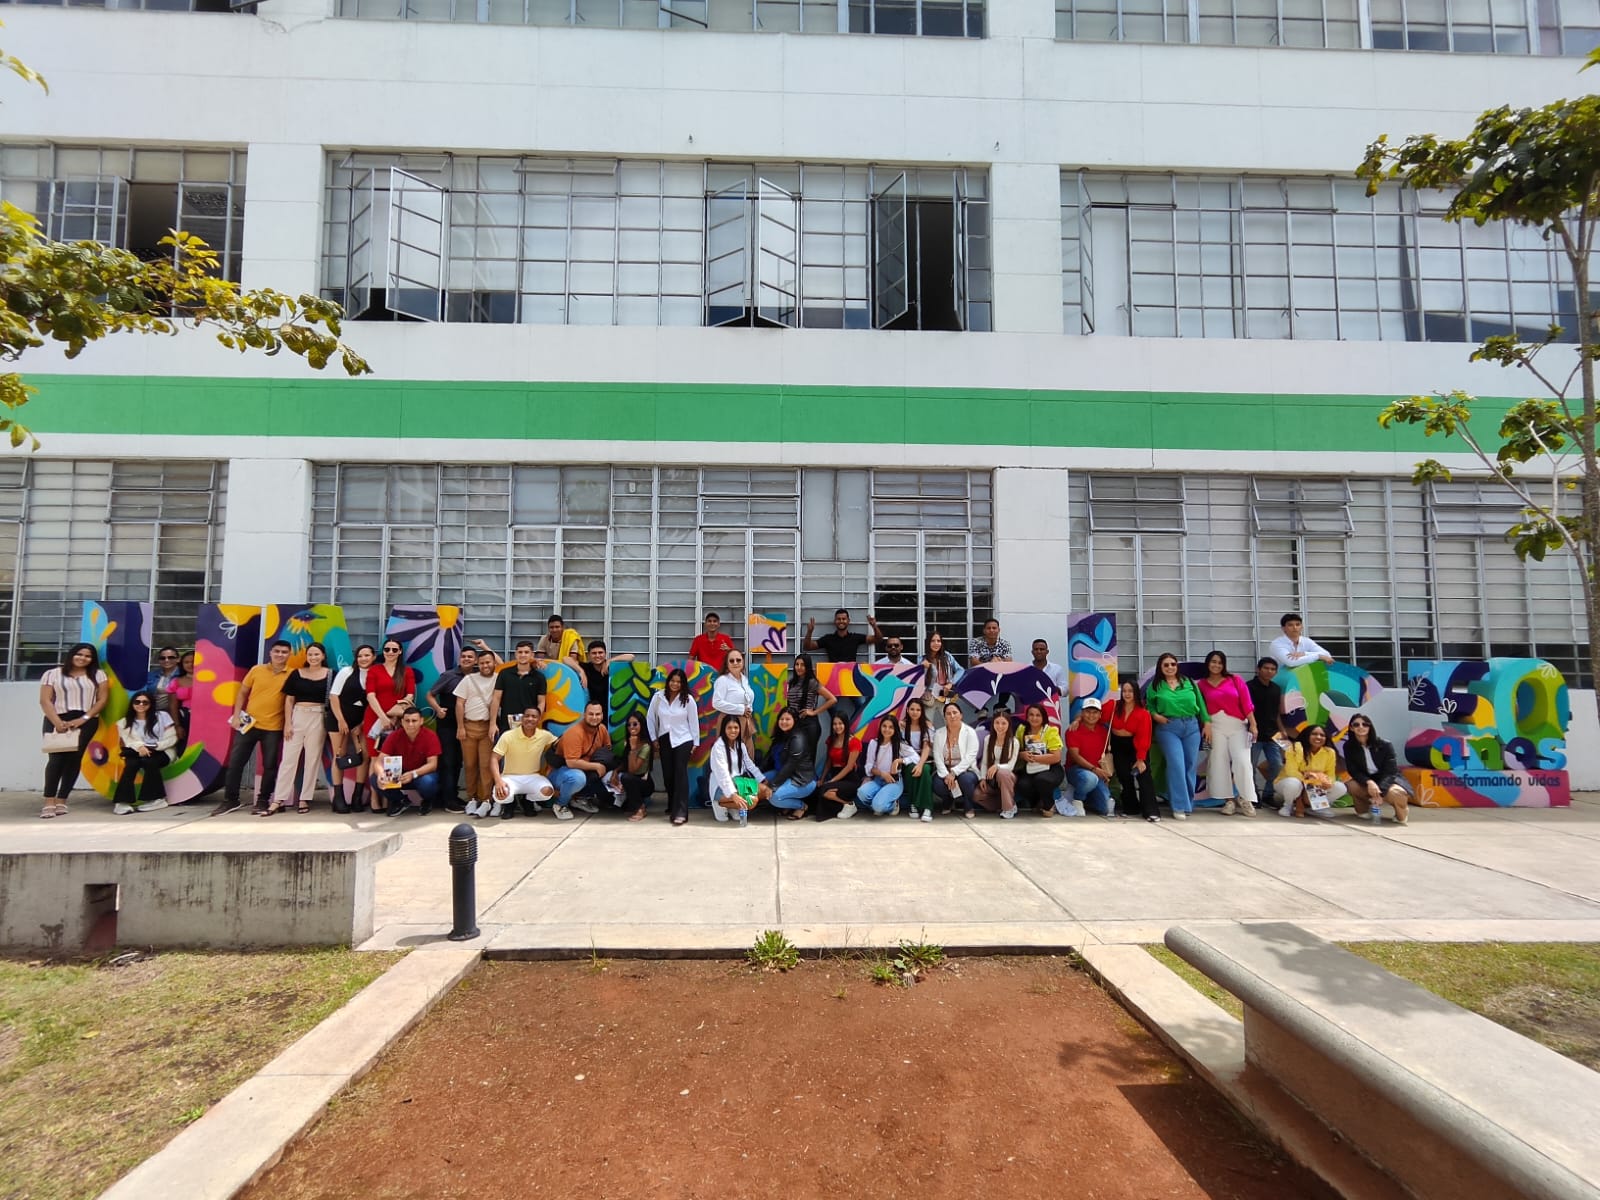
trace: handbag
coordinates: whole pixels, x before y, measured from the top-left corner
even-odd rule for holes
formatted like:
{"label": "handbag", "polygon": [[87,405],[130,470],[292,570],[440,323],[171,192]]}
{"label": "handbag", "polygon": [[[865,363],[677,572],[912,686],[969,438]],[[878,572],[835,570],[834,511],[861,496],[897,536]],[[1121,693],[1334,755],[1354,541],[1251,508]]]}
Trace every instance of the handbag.
{"label": "handbag", "polygon": [[335,763],[341,770],[351,770],[359,767],[364,761],[363,755],[358,745],[353,745],[351,749],[343,754],[336,756]]}
{"label": "handbag", "polygon": [[76,730],[57,731],[52,729],[43,734],[42,745],[43,753],[50,754],[77,751],[80,747],[80,732]]}

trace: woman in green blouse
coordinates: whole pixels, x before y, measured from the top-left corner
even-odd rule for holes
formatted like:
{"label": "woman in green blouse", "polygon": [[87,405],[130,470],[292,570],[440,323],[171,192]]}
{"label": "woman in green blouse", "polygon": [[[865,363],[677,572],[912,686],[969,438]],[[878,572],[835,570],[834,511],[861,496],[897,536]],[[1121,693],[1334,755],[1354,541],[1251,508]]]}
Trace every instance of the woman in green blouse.
{"label": "woman in green blouse", "polygon": [[1154,738],[1164,757],[1167,799],[1175,819],[1185,820],[1192,810],[1196,776],[1203,727],[1208,726],[1209,718],[1207,708],[1196,684],[1180,675],[1177,657],[1167,652],[1158,659],[1156,676],[1147,690],[1146,703],[1154,723]]}

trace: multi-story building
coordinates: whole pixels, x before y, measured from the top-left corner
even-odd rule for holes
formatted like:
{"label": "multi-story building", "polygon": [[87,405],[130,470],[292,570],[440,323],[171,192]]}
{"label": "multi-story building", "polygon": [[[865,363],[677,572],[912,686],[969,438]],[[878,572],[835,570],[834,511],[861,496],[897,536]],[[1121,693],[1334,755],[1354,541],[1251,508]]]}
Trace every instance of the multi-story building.
{"label": "multi-story building", "polygon": [[[1596,0],[665,0],[258,0],[114,0],[105,6],[7,6],[5,45],[48,76],[51,92],[5,87],[0,192],[63,238],[95,237],[147,253],[174,224],[204,236],[243,283],[337,297],[377,377],[358,382],[220,348],[203,334],[113,340],[69,363],[44,350],[23,363],[42,393],[25,413],[44,445],[0,464],[0,698],[20,748],[37,676],[77,634],[81,598],[153,599],[158,641],[185,642],[199,602],[337,601],[362,635],[396,602],[462,603],[469,632],[497,643],[538,630],[551,611],[640,655],[682,654],[703,612],[782,611],[827,622],[840,604],[914,637],[935,626],[960,645],[993,613],[1016,645],[1042,634],[1059,651],[1068,610],[1116,611],[1124,668],[1219,647],[1248,664],[1288,609],[1302,609],[1317,640],[1395,684],[1411,658],[1536,655],[1590,689],[1576,571],[1563,556],[1523,565],[1503,541],[1509,498],[1475,486],[1412,487],[1419,435],[1379,429],[1375,415],[1393,396],[1459,387],[1505,397],[1526,384],[1466,357],[1484,333],[1571,323],[1577,302],[1563,260],[1533,233],[1443,223],[1431,201],[1385,187],[1370,199],[1351,171],[1374,135],[1463,131],[1482,108],[1579,92],[1578,58],[1600,40]],[[34,764],[19,751],[6,784],[29,785]],[[1592,691],[1574,705],[1593,724]]]}

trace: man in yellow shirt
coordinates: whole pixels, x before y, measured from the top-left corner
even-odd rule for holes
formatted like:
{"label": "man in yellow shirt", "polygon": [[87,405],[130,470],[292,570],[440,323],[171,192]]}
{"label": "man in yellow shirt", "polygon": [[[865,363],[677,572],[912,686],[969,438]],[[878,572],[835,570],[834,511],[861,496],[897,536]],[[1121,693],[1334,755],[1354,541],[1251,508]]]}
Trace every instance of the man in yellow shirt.
{"label": "man in yellow shirt", "polygon": [[282,746],[284,719],[283,689],[288,677],[289,642],[280,639],[270,646],[267,664],[258,664],[249,670],[236,693],[230,724],[237,732],[225,773],[224,799],[213,809],[213,817],[234,811],[241,807],[240,793],[244,774],[256,749],[260,749],[260,785],[253,811],[264,815],[273,794]]}
{"label": "man in yellow shirt", "polygon": [[547,634],[541,638],[535,650],[536,656],[548,660],[564,660],[576,667],[581,667],[586,653],[585,643],[576,629],[565,627],[563,618],[558,615],[552,615],[547,622]]}
{"label": "man in yellow shirt", "polygon": [[540,713],[538,707],[528,707],[522,713],[519,725],[501,735],[494,746],[491,761],[493,784],[492,800],[466,806],[468,816],[513,818],[520,803],[527,816],[539,813],[538,801],[552,799],[555,790],[543,773],[546,752],[557,741],[553,735],[539,727]]}

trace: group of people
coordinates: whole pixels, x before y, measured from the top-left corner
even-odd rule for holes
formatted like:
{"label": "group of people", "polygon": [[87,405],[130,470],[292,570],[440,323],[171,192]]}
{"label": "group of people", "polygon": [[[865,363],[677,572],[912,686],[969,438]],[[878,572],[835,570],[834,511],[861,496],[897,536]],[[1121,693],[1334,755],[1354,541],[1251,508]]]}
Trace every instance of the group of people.
{"label": "group of people", "polygon": [[[1162,820],[1149,751],[1158,746],[1166,765],[1163,797],[1173,818],[1185,820],[1193,810],[1200,750],[1208,749],[1207,790],[1229,816],[1270,804],[1286,817],[1324,811],[1347,793],[1358,812],[1379,820],[1383,802],[1406,824],[1409,793],[1394,752],[1363,713],[1350,719],[1343,783],[1328,729],[1315,725],[1297,734],[1284,726],[1277,669],[1331,657],[1305,635],[1299,614],[1285,614],[1280,636],[1249,682],[1230,672],[1223,652],[1210,653],[1199,681],[1183,675],[1176,656],[1163,653],[1147,691],[1125,679],[1114,699],[1086,699],[1063,729],[1039,703],[1013,714],[1001,703],[970,722],[954,688],[961,670],[937,631],[927,633],[919,661],[905,656],[906,641],[867,618],[869,634],[852,633],[850,613],[839,609],[831,632],[818,637],[812,620],[791,669],[769,750],[756,754],[755,694],[743,655],[709,612],[689,656],[717,671],[711,703],[718,716],[704,796],[717,820],[743,822],[763,802],[792,820],[905,814],[926,823],[938,813],[1084,815]],[[214,816],[240,809],[250,763],[259,755],[261,776],[252,811],[263,817],[311,808],[326,743],[332,747],[332,811],[423,812],[438,806],[476,818],[532,816],[548,803],[558,820],[613,807],[632,821],[644,820],[659,772],[667,819],[681,827],[691,810],[689,763],[700,734],[699,712],[685,670],[672,668],[644,711],[627,715],[619,749],[607,725],[610,662],[630,660],[551,617],[540,641],[518,641],[509,664],[478,638],[423,694],[396,638],[356,648],[353,664],[335,672],[318,642],[290,669],[291,643],[278,640],[235,690],[230,725],[235,731]],[[117,727],[123,757],[113,805],[119,814],[166,806],[162,772],[187,739],[194,656],[166,646]],[[40,682],[47,756],[43,817],[62,816],[109,694],[94,646],[80,642]],[[861,735],[851,734],[855,707],[821,684],[811,653],[850,663],[867,644],[883,650],[878,664],[921,664],[922,684],[901,716],[887,713]],[[567,661],[583,674],[587,695],[581,718],[558,737],[545,728],[546,678],[541,667],[549,661]],[[970,648],[969,665],[1011,661],[1011,648],[992,619]],[[1031,645],[1032,661],[1064,693],[1067,679],[1042,638]]]}

